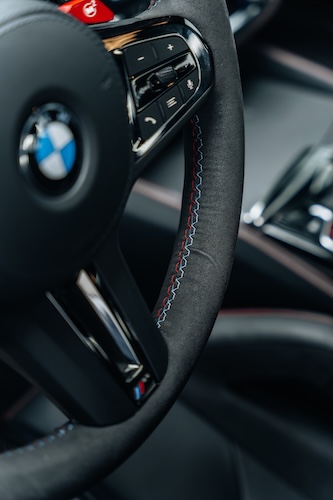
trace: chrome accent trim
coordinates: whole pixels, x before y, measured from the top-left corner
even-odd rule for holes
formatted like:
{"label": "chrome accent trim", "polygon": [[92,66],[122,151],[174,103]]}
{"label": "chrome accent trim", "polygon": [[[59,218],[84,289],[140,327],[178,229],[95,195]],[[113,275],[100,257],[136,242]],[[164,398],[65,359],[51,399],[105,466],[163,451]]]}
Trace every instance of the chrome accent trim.
{"label": "chrome accent trim", "polygon": [[330,234],[332,230],[333,220],[333,214],[332,210],[328,209],[328,208],[321,205],[313,205],[308,209],[311,216],[317,217],[323,221],[319,239],[320,242],[323,247],[333,253],[333,240]]}
{"label": "chrome accent trim", "polygon": [[[322,143],[306,152],[282,177],[264,199],[255,203],[249,211],[243,214],[242,219],[245,224],[250,224],[261,229],[266,234],[318,257],[326,259],[330,259],[333,252],[333,241],[331,237],[333,214],[332,210],[320,203],[332,186],[333,178],[333,146],[329,144],[331,134],[327,134]],[[283,215],[296,208],[302,209],[302,213],[320,219],[317,230],[313,233],[310,229],[304,228],[304,234],[290,223],[290,229],[283,221]],[[318,238],[309,236],[311,232],[314,234],[318,232]]]}
{"label": "chrome accent trim", "polygon": [[261,201],[257,201],[252,207],[249,212],[244,213],[242,217],[244,223],[249,224],[253,223],[255,226],[260,227],[264,224],[264,219],[262,215],[265,209],[265,203]]}
{"label": "chrome accent trim", "polygon": [[[81,270],[77,279],[77,285],[80,290],[87,301],[93,309],[105,327],[117,346],[124,359],[125,371],[127,373],[131,372],[131,378],[135,377],[142,369],[142,365],[121,326],[115,315],[112,311],[87,273],[83,270]],[[132,369],[128,368],[132,365]]]}
{"label": "chrome accent trim", "polygon": [[282,177],[268,195],[262,200],[256,203],[243,217],[244,223],[251,223],[258,227],[260,227],[296,196],[314,177],[316,173],[326,166],[327,162],[333,154],[333,147],[329,146],[320,146],[319,148],[315,147],[311,148],[296,166],[295,166]]}
{"label": "chrome accent trim", "polygon": [[[95,354],[108,363],[111,362],[110,358],[95,338],[90,334],[87,335],[83,334],[75,324],[59,302],[50,292],[46,292],[46,296],[47,298],[67,323],[83,344]],[[124,365],[123,374],[125,377],[126,382],[130,382],[141,373],[143,369],[143,365],[133,364],[129,363]]]}
{"label": "chrome accent trim", "polygon": [[300,236],[293,234],[287,230],[281,228],[275,225],[271,224],[265,224],[262,228],[262,230],[265,234],[290,245],[298,248],[318,257],[323,258],[327,258],[327,252],[318,245]]}
{"label": "chrome accent trim", "polygon": [[46,292],[46,296],[47,298],[62,317],[85,346],[89,348],[93,352],[96,354],[100,354],[104,359],[109,360],[106,354],[97,343],[96,341],[92,342],[91,337],[87,337],[80,331],[60,304],[56,299],[50,292]]}
{"label": "chrome accent trim", "polygon": [[245,27],[253,20],[260,15],[262,11],[262,7],[253,3],[248,5],[245,9],[240,9],[231,14],[230,19],[230,23],[232,31],[235,34]]}

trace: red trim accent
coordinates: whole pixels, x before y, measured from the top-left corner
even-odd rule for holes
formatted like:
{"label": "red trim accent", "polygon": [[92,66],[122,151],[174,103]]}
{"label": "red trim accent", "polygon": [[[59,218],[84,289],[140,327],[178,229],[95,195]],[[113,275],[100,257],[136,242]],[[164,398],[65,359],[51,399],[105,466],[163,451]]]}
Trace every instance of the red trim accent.
{"label": "red trim accent", "polygon": [[146,390],[145,385],[143,381],[139,381],[138,385],[140,392],[141,396],[143,396],[145,394]]}
{"label": "red trim accent", "polygon": [[104,3],[99,0],[72,0],[58,7],[59,10],[74,17],[78,20],[86,24],[95,24],[107,22],[114,20],[114,13]]}

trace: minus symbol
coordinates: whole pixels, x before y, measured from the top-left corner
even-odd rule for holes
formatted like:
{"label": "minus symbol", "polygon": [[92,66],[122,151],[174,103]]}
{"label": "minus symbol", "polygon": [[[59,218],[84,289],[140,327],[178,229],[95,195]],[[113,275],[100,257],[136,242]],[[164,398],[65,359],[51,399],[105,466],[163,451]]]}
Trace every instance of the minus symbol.
{"label": "minus symbol", "polygon": [[137,59],[139,61],[140,61],[144,60],[144,56],[142,56]]}

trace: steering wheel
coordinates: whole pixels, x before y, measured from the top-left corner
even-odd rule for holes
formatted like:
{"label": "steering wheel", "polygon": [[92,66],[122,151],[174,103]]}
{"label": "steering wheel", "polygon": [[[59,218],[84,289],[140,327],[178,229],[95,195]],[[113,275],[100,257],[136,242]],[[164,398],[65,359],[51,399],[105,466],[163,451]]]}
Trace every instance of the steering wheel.
{"label": "steering wheel", "polygon": [[[1,226],[0,271],[1,327],[0,344],[2,358],[45,392],[70,419],[68,424],[32,444],[5,452],[0,457],[0,498],[10,499],[69,498],[85,490],[112,471],[136,449],[160,422],[183,388],[210,334],[229,279],[239,220],[243,173],[243,111],[237,57],[224,0],[212,0],[206,5],[197,0],[162,0],[152,3],[143,14],[130,20],[88,27],[38,0],[0,0],[0,90],[2,109],[0,121],[1,153]],[[151,314],[122,258],[116,230],[131,188],[141,171],[157,156],[180,129],[184,128],[185,174],[182,213],[174,251],[155,311]]]}

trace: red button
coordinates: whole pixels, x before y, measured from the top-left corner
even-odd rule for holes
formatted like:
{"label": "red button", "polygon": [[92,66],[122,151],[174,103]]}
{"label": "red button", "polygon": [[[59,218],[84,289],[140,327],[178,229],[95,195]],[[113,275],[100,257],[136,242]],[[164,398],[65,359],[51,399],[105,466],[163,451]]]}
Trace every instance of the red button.
{"label": "red button", "polygon": [[99,0],[72,0],[60,6],[59,9],[63,12],[71,15],[80,21],[86,24],[95,24],[107,22],[113,20],[114,14],[110,9]]}

